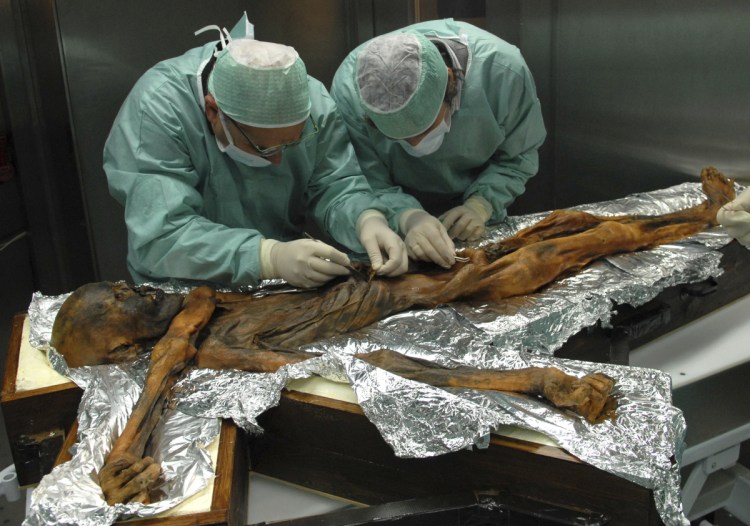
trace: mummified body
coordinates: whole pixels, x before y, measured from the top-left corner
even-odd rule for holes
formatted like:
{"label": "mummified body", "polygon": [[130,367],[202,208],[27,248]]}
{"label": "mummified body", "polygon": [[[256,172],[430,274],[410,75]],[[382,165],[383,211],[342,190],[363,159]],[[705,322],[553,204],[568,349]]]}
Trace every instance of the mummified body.
{"label": "mummified body", "polygon": [[[201,286],[184,298],[141,287],[136,290],[121,284],[100,283],[83,286],[66,301],[56,319],[52,342],[72,367],[132,360],[143,346],[165,335],[155,346],[143,394],[100,473],[100,481],[109,502],[148,501],[148,489],[160,472],[149,458],[142,459],[145,445],[176,375],[195,357],[198,367],[273,372],[283,365],[309,359],[311,355],[297,350],[300,345],[357,329],[410,307],[429,307],[464,298],[494,300],[531,293],[564,274],[577,270],[594,260],[607,255],[638,250],[685,238],[714,225],[717,209],[735,197],[733,184],[711,167],[701,173],[707,201],[696,207],[659,217],[599,217],[581,212],[559,211],[513,237],[488,248],[462,251],[468,262],[456,264],[451,270],[364,281],[352,278],[315,291],[257,297],[240,294],[221,294]],[[557,407],[573,409],[592,423],[610,415],[615,403],[610,396],[613,380],[598,373],[578,379],[553,368],[532,368],[512,371],[480,370],[472,368],[447,369],[410,359],[386,349],[356,357],[399,375],[433,385],[521,392],[544,397]]]}
{"label": "mummified body", "polygon": [[[206,367],[225,366],[232,363],[238,368],[247,368],[247,349],[289,350],[334,334],[345,333],[368,325],[389,315],[414,307],[428,307],[468,298],[492,301],[533,292],[564,274],[579,270],[592,261],[607,255],[644,249],[687,237],[714,225],[717,209],[734,197],[734,186],[713,168],[702,171],[703,187],[708,199],[701,205],[671,214],[655,217],[598,217],[584,212],[556,211],[535,225],[493,246],[481,249],[467,249],[460,254],[470,261],[457,263],[451,270],[420,274],[410,273],[394,279],[349,280],[318,291],[257,299],[240,295],[221,295],[220,316],[211,324],[198,356],[198,365]],[[262,370],[263,363],[253,365],[253,370]]]}

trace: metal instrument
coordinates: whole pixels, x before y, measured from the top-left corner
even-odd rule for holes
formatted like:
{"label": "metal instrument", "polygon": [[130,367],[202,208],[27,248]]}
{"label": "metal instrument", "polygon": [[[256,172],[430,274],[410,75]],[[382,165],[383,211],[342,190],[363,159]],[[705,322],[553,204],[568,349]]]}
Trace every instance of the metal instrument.
{"label": "metal instrument", "polygon": [[[365,281],[369,281],[369,277],[363,272],[357,269],[350,264],[348,265],[343,265],[349,270],[350,274],[354,277]],[[321,242],[323,242],[312,236],[308,233],[304,232],[305,237],[311,240]]]}

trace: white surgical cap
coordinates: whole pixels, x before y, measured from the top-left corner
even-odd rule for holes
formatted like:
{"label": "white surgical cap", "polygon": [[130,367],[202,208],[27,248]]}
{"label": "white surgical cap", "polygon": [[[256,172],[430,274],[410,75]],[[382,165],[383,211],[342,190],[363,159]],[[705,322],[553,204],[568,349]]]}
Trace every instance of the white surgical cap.
{"label": "white surgical cap", "polygon": [[275,128],[291,126],[304,121],[309,116],[311,104],[305,66],[294,48],[284,45],[247,39],[234,39],[218,56],[209,80],[208,88],[223,113],[243,124],[266,128]]}
{"label": "white surgical cap", "polygon": [[447,68],[436,46],[420,33],[394,33],[377,37],[364,47],[358,56],[355,71],[355,81],[365,113],[382,133],[394,139],[401,139],[419,135],[432,125],[439,113],[444,96],[448,78]]}

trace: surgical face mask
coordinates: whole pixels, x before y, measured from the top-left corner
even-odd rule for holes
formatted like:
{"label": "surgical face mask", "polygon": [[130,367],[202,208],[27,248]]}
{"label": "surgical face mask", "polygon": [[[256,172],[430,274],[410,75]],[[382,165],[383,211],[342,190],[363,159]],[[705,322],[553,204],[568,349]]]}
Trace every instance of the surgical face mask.
{"label": "surgical face mask", "polygon": [[419,143],[413,146],[405,140],[398,140],[398,143],[403,147],[406,152],[415,157],[420,157],[428,155],[438,150],[442,144],[446,133],[450,131],[450,115],[426,135],[422,139]]}
{"label": "surgical face mask", "polygon": [[229,131],[223,112],[219,111],[219,118],[229,145],[223,145],[219,139],[215,137],[218,148],[224,153],[237,162],[247,166],[259,168],[266,167],[272,164],[270,160],[247,152],[241,149],[234,144],[233,138]]}

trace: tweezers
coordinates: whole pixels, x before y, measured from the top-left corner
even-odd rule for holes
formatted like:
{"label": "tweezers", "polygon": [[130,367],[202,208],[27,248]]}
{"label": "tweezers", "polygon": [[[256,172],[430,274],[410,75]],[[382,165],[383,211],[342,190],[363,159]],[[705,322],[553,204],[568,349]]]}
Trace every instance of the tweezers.
{"label": "tweezers", "polygon": [[[363,272],[357,269],[350,264],[348,265],[342,265],[349,270],[350,274],[354,277],[365,281],[369,281],[369,277]],[[315,238],[308,233],[304,232],[305,237],[311,240],[316,241],[320,241]]]}

